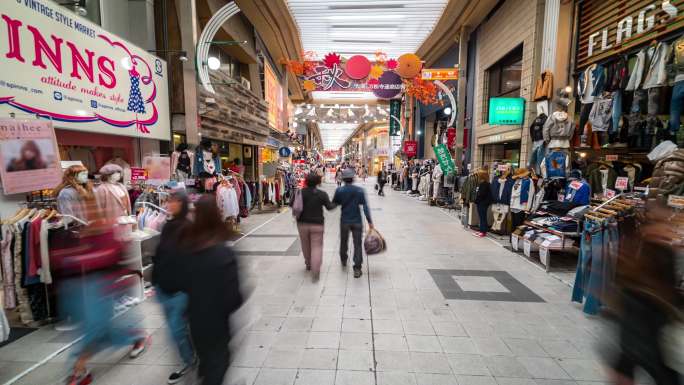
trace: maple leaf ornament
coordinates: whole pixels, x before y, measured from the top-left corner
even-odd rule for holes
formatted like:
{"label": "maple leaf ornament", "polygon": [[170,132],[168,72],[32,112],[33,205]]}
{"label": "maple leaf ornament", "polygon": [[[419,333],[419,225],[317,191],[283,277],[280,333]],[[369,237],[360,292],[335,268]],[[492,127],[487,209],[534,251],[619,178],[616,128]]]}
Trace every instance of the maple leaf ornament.
{"label": "maple leaf ornament", "polygon": [[324,62],[325,66],[329,68],[333,68],[336,65],[340,66],[341,62],[341,56],[335,53],[328,53],[324,58]]}
{"label": "maple leaf ornament", "polygon": [[386,62],[387,69],[393,70],[397,68],[398,63],[396,59],[391,59]]}
{"label": "maple leaf ornament", "polygon": [[377,65],[373,65],[370,71],[369,77],[372,79],[378,79],[384,72],[384,70],[382,66],[375,64]]}

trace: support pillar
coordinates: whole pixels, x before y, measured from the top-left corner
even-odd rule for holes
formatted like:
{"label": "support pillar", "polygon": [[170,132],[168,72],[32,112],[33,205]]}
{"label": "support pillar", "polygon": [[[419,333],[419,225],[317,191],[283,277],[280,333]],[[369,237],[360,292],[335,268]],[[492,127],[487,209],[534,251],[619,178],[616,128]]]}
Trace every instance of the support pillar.
{"label": "support pillar", "polygon": [[469,26],[462,26],[459,35],[459,77],[457,85],[456,106],[457,113],[456,126],[456,142],[455,161],[460,171],[465,166],[463,161],[464,151],[464,132],[466,113],[467,76],[466,75],[468,70],[467,66],[468,60],[468,45],[471,29]]}
{"label": "support pillar", "polygon": [[182,48],[187,54],[188,60],[183,63],[184,112],[185,110],[184,126],[188,144],[191,146],[200,144],[200,127],[198,107],[198,95],[195,56],[196,58],[196,47],[198,39],[198,26],[196,4],[196,0],[175,0],[179,20],[179,24],[181,32]]}

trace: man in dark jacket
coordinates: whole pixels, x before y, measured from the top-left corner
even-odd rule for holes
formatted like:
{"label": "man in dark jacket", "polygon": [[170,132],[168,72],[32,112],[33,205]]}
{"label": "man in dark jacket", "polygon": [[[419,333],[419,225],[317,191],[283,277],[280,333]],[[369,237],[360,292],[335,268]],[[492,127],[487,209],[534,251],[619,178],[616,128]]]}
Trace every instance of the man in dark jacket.
{"label": "man in dark jacket", "polygon": [[341,233],[340,256],[342,265],[346,266],[348,258],[347,252],[348,248],[349,232],[352,233],[354,248],[354,277],[359,278],[362,274],[361,268],[363,260],[362,253],[362,247],[363,225],[360,206],[363,207],[363,211],[370,228],[373,227],[369,206],[368,206],[365,193],[363,189],[353,184],[355,174],[353,169],[349,168],[343,171],[342,178],[345,184],[341,187],[337,188],[333,198],[333,203],[342,206],[341,211],[341,225],[340,229]]}
{"label": "man in dark jacket", "polygon": [[383,166],[378,173],[377,175],[378,191],[378,195],[380,196],[384,196],[384,192],[383,190],[385,185],[387,181],[387,173],[384,168]]}

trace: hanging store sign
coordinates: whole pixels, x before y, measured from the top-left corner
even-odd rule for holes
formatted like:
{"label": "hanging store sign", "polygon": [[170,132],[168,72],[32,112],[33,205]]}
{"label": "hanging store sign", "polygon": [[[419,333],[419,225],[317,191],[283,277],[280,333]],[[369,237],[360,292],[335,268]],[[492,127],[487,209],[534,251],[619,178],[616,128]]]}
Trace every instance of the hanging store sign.
{"label": "hanging store sign", "polygon": [[1,119],[0,124],[0,174],[4,194],[13,194],[54,188],[61,182],[62,172],[58,148],[55,133],[51,122],[39,120],[29,120]]}
{"label": "hanging store sign", "polygon": [[489,98],[489,125],[522,125],[524,120],[525,104],[525,98]]}
{"label": "hanging store sign", "polygon": [[328,68],[324,62],[320,62],[315,65],[311,74],[304,78],[308,81],[312,81],[315,87],[312,91],[333,91],[364,92],[373,92],[378,98],[387,99],[391,99],[397,96],[403,91],[404,87],[401,77],[392,71],[383,71],[378,78],[373,78],[353,79],[346,73],[340,65],[334,64]]}
{"label": "hanging store sign", "polygon": [[401,135],[400,115],[401,113],[401,101],[396,99],[390,100],[389,123],[389,128],[390,136],[397,136]]}
{"label": "hanging store sign", "polygon": [[444,69],[425,69],[421,70],[421,76],[422,80],[458,80],[459,76],[459,72],[458,68],[446,68]]}
{"label": "hanging store sign", "polygon": [[278,151],[280,157],[286,158],[290,156],[292,153],[289,147],[281,147]]}
{"label": "hanging store sign", "polygon": [[274,72],[271,68],[268,63],[264,62],[264,67],[265,99],[268,104],[268,121],[271,128],[280,132],[284,132],[286,131],[283,120],[284,103],[283,96],[283,89]]}
{"label": "hanging store sign", "polygon": [[577,52],[577,68],[582,68],[601,60],[668,34],[684,26],[684,4],[680,1],[664,0],[660,1],[648,0],[616,0],[612,1],[598,0],[585,0],[580,5],[579,48]]}
{"label": "hanging store sign", "polygon": [[408,140],[403,142],[403,152],[408,156],[406,157],[411,158],[417,156],[418,150],[418,145],[417,141],[410,141]]}
{"label": "hanging store sign", "polygon": [[166,140],[170,140],[167,67],[164,61],[59,6],[53,2],[34,0],[30,1],[0,1],[0,68],[0,114],[6,115],[12,112],[35,114],[54,120],[57,127],[85,131]]}
{"label": "hanging store sign", "polygon": [[447,147],[443,143],[433,147],[436,157],[444,174],[454,173],[456,170],[456,168],[451,155]]}

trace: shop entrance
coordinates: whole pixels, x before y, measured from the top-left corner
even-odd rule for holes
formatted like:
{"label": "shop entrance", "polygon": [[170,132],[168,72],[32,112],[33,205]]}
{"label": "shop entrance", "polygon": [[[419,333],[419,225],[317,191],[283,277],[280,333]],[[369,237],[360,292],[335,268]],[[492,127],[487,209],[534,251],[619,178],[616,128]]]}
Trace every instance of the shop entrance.
{"label": "shop entrance", "polygon": [[494,162],[504,162],[509,163],[515,168],[520,167],[521,140],[508,142],[483,145],[479,147],[480,160],[479,164],[486,165],[490,165]]}

